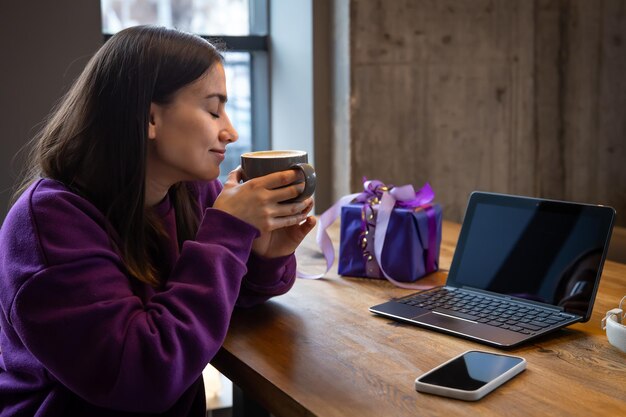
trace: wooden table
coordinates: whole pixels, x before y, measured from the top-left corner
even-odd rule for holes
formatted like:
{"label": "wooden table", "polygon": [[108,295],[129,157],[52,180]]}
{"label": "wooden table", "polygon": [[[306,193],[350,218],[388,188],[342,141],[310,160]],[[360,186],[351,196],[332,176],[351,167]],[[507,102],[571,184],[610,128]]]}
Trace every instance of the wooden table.
{"label": "wooden table", "polygon": [[[466,402],[419,393],[414,390],[414,380],[419,375],[465,350],[478,349],[499,352],[496,348],[376,316],[368,312],[368,307],[392,298],[411,294],[410,290],[396,288],[384,280],[338,277],[335,266],[322,280],[298,280],[290,292],[259,307],[235,312],[226,341],[212,363],[247,394],[276,416],[365,417],[503,415],[626,416],[626,355],[610,345],[599,323],[606,311],[615,307],[626,292],[626,265],[606,261],[592,317],[589,322],[575,325],[507,352],[527,358],[527,370],[478,402]],[[424,279],[434,283],[444,283],[461,226],[444,222],[440,266],[443,270]],[[322,269],[325,264],[313,240],[314,231],[297,252],[300,266],[306,273]],[[329,229],[334,243],[338,241],[338,224]]]}

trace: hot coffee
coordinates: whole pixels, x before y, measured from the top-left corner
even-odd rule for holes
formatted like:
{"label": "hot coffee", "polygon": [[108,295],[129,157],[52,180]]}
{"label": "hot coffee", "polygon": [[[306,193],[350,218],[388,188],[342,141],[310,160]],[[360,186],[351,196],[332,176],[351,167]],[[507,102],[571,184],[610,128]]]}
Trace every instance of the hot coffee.
{"label": "hot coffee", "polygon": [[287,151],[279,150],[273,151],[261,151],[245,153],[242,156],[242,158],[264,158],[268,159],[275,158],[280,158],[298,156],[306,156],[306,152],[302,151]]}

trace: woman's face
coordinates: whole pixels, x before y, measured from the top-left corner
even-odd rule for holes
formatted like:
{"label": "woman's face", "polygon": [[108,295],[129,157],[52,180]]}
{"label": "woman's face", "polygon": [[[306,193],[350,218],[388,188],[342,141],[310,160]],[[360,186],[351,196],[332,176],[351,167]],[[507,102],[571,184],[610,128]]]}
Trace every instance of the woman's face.
{"label": "woman's face", "polygon": [[150,111],[148,158],[147,173],[148,181],[155,181],[167,187],[180,181],[216,179],[220,173],[219,166],[224,159],[226,145],[237,140],[238,136],[225,111],[225,104],[227,97],[224,69],[222,63],[216,63],[201,77],[177,91],[170,103],[164,105],[152,103]]}

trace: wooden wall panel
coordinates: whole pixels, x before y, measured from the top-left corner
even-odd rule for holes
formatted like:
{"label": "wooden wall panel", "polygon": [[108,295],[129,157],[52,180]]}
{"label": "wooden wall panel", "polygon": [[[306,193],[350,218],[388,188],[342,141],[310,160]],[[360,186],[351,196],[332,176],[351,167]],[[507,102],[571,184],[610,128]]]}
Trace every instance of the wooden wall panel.
{"label": "wooden wall panel", "polygon": [[475,189],[611,204],[621,211],[626,211],[626,75],[626,33],[625,0],[590,2],[583,0],[404,0],[396,1],[352,0],[350,4],[351,94],[350,126],[351,136],[351,189],[359,190],[363,175],[395,184],[432,182],[447,219],[461,221],[468,194]]}
{"label": "wooden wall panel", "polygon": [[618,210],[618,224],[626,227],[626,0],[604,0],[603,8],[600,47],[601,49],[598,92],[599,98],[597,102],[598,126],[595,136],[598,142],[598,160],[597,164],[599,175],[596,182],[593,186],[597,189],[597,198],[599,202],[612,205]]}
{"label": "wooden wall panel", "polygon": [[547,0],[538,0],[536,4],[535,19],[530,29],[534,29],[536,42],[534,46],[535,68],[534,72],[535,86],[534,94],[535,120],[535,141],[537,145],[536,160],[536,169],[527,173],[533,176],[535,185],[533,192],[539,196],[544,196],[556,199],[565,199],[565,151],[563,119],[564,99],[563,75],[565,71],[564,62],[567,52],[564,38],[566,9],[567,4],[561,1]]}
{"label": "wooden wall panel", "polygon": [[600,70],[603,65],[602,61],[601,27],[603,10],[602,3],[590,2],[582,0],[568,1],[561,18],[564,23],[562,36],[564,55],[562,60],[563,72],[563,133],[565,158],[564,162],[565,176],[564,197],[596,202],[599,196],[597,187],[599,178],[604,176],[599,173],[598,158],[599,154],[604,152],[601,145],[605,141],[598,137],[599,119],[598,107],[599,103]]}

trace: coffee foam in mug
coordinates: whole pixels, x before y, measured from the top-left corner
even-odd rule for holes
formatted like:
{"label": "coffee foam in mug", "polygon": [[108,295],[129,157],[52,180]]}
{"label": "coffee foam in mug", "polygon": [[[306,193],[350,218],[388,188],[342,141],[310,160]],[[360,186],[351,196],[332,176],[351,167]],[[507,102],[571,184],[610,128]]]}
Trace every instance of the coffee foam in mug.
{"label": "coffee foam in mug", "polygon": [[302,156],[307,153],[303,151],[269,151],[263,151],[251,152],[242,154],[242,157],[247,158],[277,158],[298,156]]}

